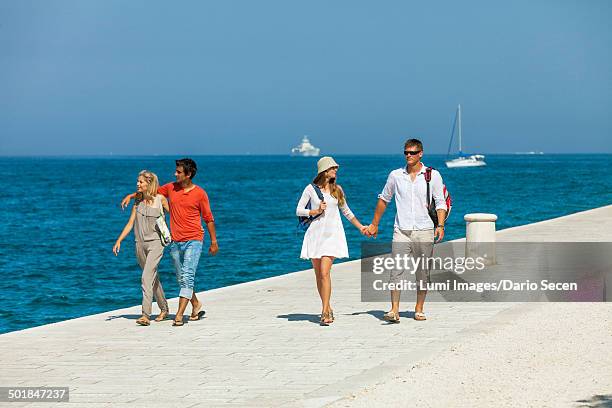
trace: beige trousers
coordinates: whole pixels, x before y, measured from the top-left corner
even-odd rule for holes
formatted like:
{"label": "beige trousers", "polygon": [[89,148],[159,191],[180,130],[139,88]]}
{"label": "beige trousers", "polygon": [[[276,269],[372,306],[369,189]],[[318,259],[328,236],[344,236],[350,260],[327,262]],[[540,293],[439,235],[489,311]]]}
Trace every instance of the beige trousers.
{"label": "beige trousers", "polygon": [[160,310],[168,313],[168,304],[160,281],[158,275],[158,266],[163,254],[163,247],[159,239],[151,241],[136,241],[136,253],[138,262],[143,271],[141,280],[143,297],[142,302],[142,313],[150,317],[152,310],[152,301],[154,296]]}
{"label": "beige trousers", "polygon": [[411,258],[415,261],[408,262],[409,268],[405,268],[392,269],[390,276],[390,282],[397,283],[403,280],[415,279],[419,287],[425,287],[430,281],[430,271],[426,259],[431,257],[433,253],[434,229],[422,230],[401,230],[395,227],[394,232],[392,246],[392,257],[398,256]]}

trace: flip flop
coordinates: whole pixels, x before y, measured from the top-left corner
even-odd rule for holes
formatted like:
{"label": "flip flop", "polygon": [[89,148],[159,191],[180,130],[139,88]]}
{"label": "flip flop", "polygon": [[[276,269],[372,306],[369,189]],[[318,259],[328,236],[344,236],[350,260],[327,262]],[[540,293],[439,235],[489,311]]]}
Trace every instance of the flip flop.
{"label": "flip flop", "polygon": [[179,320],[174,320],[172,326],[176,326],[179,327],[184,325],[184,322],[182,320],[178,321]]}
{"label": "flip flop", "polygon": [[150,320],[146,319],[141,317],[142,318],[137,319],[136,322],[138,325],[143,326],[149,326],[150,324]]}
{"label": "flip flop", "polygon": [[331,317],[330,313],[322,313],[320,321],[320,325],[323,326],[329,326],[333,321]]}
{"label": "flip flop", "polygon": [[153,320],[156,322],[160,322],[168,319],[169,318],[168,316],[169,312],[160,312],[160,314]]}
{"label": "flip flop", "polygon": [[200,319],[204,314],[206,312],[202,311],[201,312],[202,306],[202,301],[201,303],[200,301],[199,306],[197,309],[193,309],[191,314],[189,318],[190,321],[195,321],[200,320]]}
{"label": "flip flop", "polygon": [[414,316],[414,320],[419,321],[423,321],[427,320],[426,315],[422,312],[415,312]]}
{"label": "flip flop", "polygon": [[190,315],[189,320],[192,321],[197,321],[201,319],[205,314],[205,311],[202,310],[201,312],[200,310],[196,316]]}
{"label": "flip flop", "polygon": [[390,323],[395,323],[399,324],[400,322],[399,314],[394,313],[394,312],[391,311],[384,314],[383,319],[384,320]]}

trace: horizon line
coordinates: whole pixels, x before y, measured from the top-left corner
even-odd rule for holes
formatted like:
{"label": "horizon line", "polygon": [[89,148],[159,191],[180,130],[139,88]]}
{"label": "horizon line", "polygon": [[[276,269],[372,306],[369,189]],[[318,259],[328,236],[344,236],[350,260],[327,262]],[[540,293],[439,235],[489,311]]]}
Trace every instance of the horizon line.
{"label": "horizon line", "polygon": [[[80,158],[85,157],[108,158],[137,157],[174,157],[179,156],[186,157],[195,156],[222,157],[236,156],[241,157],[263,157],[268,156],[283,157],[306,158],[318,158],[326,156],[325,154],[317,156],[303,156],[279,153],[259,153],[255,154],[247,153],[194,153],[188,154],[184,153],[156,154],[115,154],[111,153],[103,154],[95,154],[83,153],[71,154],[16,154],[10,155],[0,154],[0,158]],[[548,155],[612,155],[612,152],[584,152],[576,153],[554,152],[541,152],[486,152],[477,154],[490,155],[543,156]],[[343,156],[404,156],[400,153],[330,153],[326,155]],[[428,153],[423,156],[448,156],[444,153]],[[472,153],[465,153],[466,156]]]}

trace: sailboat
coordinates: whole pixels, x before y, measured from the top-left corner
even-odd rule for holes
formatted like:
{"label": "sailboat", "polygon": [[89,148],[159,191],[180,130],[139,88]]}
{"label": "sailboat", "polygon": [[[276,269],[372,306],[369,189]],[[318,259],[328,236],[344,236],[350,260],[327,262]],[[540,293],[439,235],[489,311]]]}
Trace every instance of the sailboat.
{"label": "sailboat", "polygon": [[[467,155],[462,152],[462,137],[461,114],[461,106],[458,105],[453,123],[447,156],[446,165],[448,168],[465,167],[479,167],[487,165],[484,160],[485,156],[480,154],[472,155]],[[458,128],[459,150],[457,158],[449,159],[455,128]]]}

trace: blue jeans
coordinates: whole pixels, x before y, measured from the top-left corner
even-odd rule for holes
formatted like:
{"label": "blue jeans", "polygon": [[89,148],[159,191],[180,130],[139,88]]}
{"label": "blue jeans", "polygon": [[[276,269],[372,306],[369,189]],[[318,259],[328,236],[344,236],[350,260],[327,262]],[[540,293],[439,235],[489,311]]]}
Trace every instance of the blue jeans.
{"label": "blue jeans", "polygon": [[190,241],[178,242],[172,242],[169,247],[171,256],[174,264],[178,283],[180,288],[179,296],[184,298],[191,299],[194,289],[195,274],[202,250],[203,241],[191,240]]}

